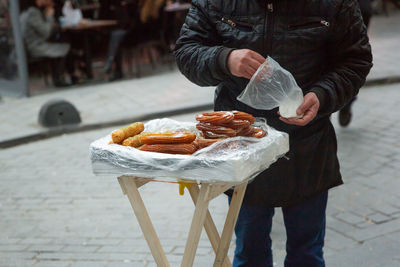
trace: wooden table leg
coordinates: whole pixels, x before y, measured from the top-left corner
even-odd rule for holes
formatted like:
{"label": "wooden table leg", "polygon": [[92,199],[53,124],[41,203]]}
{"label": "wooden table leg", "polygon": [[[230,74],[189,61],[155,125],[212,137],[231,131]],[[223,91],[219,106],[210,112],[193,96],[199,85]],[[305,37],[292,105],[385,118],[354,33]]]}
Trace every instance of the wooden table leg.
{"label": "wooden table leg", "polygon": [[138,190],[138,187],[136,183],[134,178],[130,177],[121,177],[119,180],[121,183],[122,190],[126,193],[136,216],[148,245],[158,267],[168,267],[170,266],[164,252],[159,239],[156,233],[153,225],[145,207],[142,199]]}
{"label": "wooden table leg", "polygon": [[195,208],[194,216],[193,216],[191,225],[185,249],[182,262],[181,267],[191,267],[193,264],[201,233],[204,223],[208,209],[210,188],[211,184],[205,183],[201,185],[200,191]]}
{"label": "wooden table leg", "polygon": [[[220,241],[220,237],[217,229],[214,222],[208,209],[207,209],[205,222],[204,225],[205,230],[215,253],[217,253],[218,247],[218,245]],[[189,188],[189,192],[194,203],[196,205],[199,194],[199,188],[197,184],[192,184]],[[225,267],[231,267],[232,265],[228,257],[225,257],[225,259],[223,265]]]}
{"label": "wooden table leg", "polygon": [[221,267],[227,255],[229,247],[232,237],[234,229],[239,213],[247,185],[247,182],[239,185],[235,187],[232,197],[227,216],[219,244],[214,263],[213,267]]}

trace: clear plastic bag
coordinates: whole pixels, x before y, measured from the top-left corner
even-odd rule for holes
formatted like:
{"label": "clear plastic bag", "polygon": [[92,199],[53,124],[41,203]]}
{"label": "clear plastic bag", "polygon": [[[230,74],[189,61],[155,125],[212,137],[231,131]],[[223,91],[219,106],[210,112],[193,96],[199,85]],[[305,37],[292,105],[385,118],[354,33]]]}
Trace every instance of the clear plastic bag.
{"label": "clear plastic bag", "polygon": [[236,99],[255,109],[268,110],[279,107],[279,111],[282,117],[288,118],[291,117],[298,117],[296,111],[303,101],[303,94],[301,89],[297,84],[292,74],[283,68],[274,60],[269,56],[266,61],[261,65],[253,76],[243,92]]}
{"label": "clear plastic bag", "polygon": [[[193,180],[197,182],[240,182],[250,178],[269,167],[275,161],[289,150],[289,139],[287,134],[276,130],[268,126],[264,120],[257,120],[255,124],[268,132],[267,136],[261,139],[245,137],[230,138],[213,144],[196,152],[192,155],[176,155],[142,151],[134,148],[109,143],[111,136],[109,135],[93,142],[90,146],[90,155],[92,163],[93,172],[98,175],[131,175],[146,178],[152,178],[163,181]],[[151,132],[160,131],[187,131],[199,134],[194,122],[180,122],[169,119],[156,119],[145,124],[145,131]]]}

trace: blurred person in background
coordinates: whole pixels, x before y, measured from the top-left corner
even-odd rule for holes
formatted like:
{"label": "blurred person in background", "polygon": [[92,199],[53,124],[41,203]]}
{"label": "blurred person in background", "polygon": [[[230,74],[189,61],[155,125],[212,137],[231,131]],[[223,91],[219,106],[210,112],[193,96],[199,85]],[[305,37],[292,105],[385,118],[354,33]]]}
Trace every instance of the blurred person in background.
{"label": "blurred person in background", "polygon": [[[349,125],[351,121],[352,117],[352,112],[351,107],[354,102],[357,98],[358,97],[355,97],[339,111],[339,118],[338,116],[339,124],[343,127],[345,127]],[[358,1],[360,8],[363,21],[367,28],[368,29],[371,17],[373,12],[372,9],[371,0],[358,0]]]}
{"label": "blurred person in background", "polygon": [[57,22],[59,23],[59,19],[62,15],[62,8],[64,4],[65,1],[63,0],[53,0],[54,14],[54,16]]}
{"label": "blurred person in background", "polygon": [[130,41],[130,45],[135,45],[141,42],[147,41],[159,35],[159,33],[163,25],[160,25],[160,14],[162,9],[165,5],[166,0],[122,0],[109,3],[109,8],[115,12],[113,17],[119,21],[120,28],[111,32],[108,48],[107,57],[103,72],[111,75],[110,80],[115,80],[123,78],[122,61],[122,53],[121,44],[127,39],[135,39]]}
{"label": "blurred person in background", "polygon": [[1,61],[0,68],[0,77],[7,79],[12,79],[17,75],[16,57],[12,35],[12,29],[10,21],[8,0],[0,0],[0,63]]}
{"label": "blurred person in background", "polygon": [[75,70],[74,58],[70,52],[70,45],[67,43],[57,43],[52,41],[52,37],[58,33],[60,29],[54,18],[55,12],[52,0],[22,0],[20,5],[22,13],[20,14],[21,29],[28,55],[33,58],[47,58],[52,59],[52,73],[54,86],[61,87],[70,85],[65,81],[64,74],[65,68],[69,74],[72,84],[79,82],[79,77]]}
{"label": "blurred person in background", "polygon": [[3,34],[4,30],[8,28],[9,28],[9,15],[8,4],[8,0],[0,0],[0,33]]}
{"label": "blurred person in background", "polygon": [[138,24],[139,17],[138,0],[120,0],[113,3],[112,5],[110,2],[109,8],[114,11],[113,17],[118,20],[119,28],[112,31],[110,35],[108,46],[108,50],[105,65],[102,71],[110,76],[109,81],[117,80],[123,78],[123,71],[122,67],[123,61],[122,49],[121,46],[127,35],[131,33],[139,23]]}

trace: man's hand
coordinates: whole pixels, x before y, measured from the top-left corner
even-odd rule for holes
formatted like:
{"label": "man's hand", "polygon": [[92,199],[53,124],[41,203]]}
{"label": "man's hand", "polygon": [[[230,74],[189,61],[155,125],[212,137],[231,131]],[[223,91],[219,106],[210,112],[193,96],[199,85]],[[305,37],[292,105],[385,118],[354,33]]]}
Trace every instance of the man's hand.
{"label": "man's hand", "polygon": [[237,50],[233,50],[228,57],[227,66],[232,75],[239,77],[243,77],[248,79],[252,79],[251,78],[258,68],[265,60],[265,58],[256,52],[248,49],[241,49]]}
{"label": "man's hand", "polygon": [[318,99],[315,93],[312,92],[308,93],[304,96],[304,100],[303,102],[296,111],[297,115],[301,116],[303,114],[303,118],[287,118],[279,117],[281,118],[279,119],[288,124],[296,125],[300,126],[304,126],[306,125],[315,118],[319,109],[320,104]]}

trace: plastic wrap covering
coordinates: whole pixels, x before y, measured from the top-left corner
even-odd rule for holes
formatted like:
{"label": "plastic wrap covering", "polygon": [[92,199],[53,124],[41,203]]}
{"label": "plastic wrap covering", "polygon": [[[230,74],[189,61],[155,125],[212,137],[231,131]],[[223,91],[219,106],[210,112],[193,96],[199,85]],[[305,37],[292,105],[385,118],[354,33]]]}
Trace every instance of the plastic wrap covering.
{"label": "plastic wrap covering", "polygon": [[303,95],[302,91],[296,82],[292,74],[283,68],[274,60],[269,56],[266,61],[261,65],[253,76],[243,92],[237,97],[238,100],[256,109],[269,110],[278,107],[281,115],[286,118],[293,117],[298,117],[296,111],[303,101]]}
{"label": "plastic wrap covering", "polygon": [[[109,143],[111,136],[109,135],[93,142],[90,146],[90,154],[92,162],[93,172],[98,175],[129,175],[167,181],[193,180],[197,182],[240,182],[250,178],[269,167],[274,162],[288,151],[289,147],[288,135],[269,127],[264,120],[257,120],[255,125],[264,129],[268,132],[267,136],[261,139],[245,137],[234,137],[215,143],[210,146],[197,151],[192,155],[176,155],[141,151],[132,147],[128,147]],[[169,119],[156,119],[145,124],[145,132],[178,131],[192,132],[199,134],[194,122],[180,122]]]}

